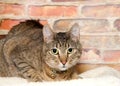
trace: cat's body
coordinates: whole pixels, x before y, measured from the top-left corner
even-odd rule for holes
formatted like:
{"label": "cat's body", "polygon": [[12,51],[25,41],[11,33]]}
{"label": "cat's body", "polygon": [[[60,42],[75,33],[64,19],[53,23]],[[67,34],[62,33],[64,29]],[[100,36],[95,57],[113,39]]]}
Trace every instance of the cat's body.
{"label": "cat's body", "polygon": [[[38,23],[40,22],[30,20],[29,21],[23,22],[16,26],[10,31],[5,39],[0,40],[0,76],[7,77],[5,76],[12,77],[22,77],[31,81],[49,81],[64,80],[68,80],[73,79],[78,77],[76,72],[75,70],[75,66],[77,63],[80,57],[81,53],[81,46],[78,40],[78,35],[74,29],[68,32],[64,33],[56,33],[52,32],[48,25],[43,28],[43,26]],[[72,33],[73,31],[73,35]]]}

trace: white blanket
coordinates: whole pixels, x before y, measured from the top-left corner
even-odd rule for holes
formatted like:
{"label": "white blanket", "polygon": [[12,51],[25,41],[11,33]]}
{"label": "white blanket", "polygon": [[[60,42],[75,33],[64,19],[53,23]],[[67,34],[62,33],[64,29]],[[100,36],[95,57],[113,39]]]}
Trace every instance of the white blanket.
{"label": "white blanket", "polygon": [[102,67],[98,68],[95,68],[97,69],[90,70],[79,75],[82,77],[83,77],[83,79],[79,79],[75,80],[66,81],[50,82],[28,82],[24,79],[15,77],[11,78],[0,78],[0,86],[120,86],[120,72],[119,72],[112,68],[108,67]]}

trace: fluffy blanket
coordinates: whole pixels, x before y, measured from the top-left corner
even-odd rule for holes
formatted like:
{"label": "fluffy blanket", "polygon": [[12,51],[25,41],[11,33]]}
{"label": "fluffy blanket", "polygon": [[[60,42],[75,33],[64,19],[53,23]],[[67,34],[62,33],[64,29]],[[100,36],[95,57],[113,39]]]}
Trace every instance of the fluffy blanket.
{"label": "fluffy blanket", "polygon": [[99,68],[95,68],[97,69],[90,70],[81,74],[80,73],[80,77],[83,77],[83,79],[79,79],[75,80],[66,81],[50,82],[28,82],[24,79],[15,77],[11,78],[0,78],[0,86],[120,86],[120,72],[119,72],[116,70],[112,68],[108,67],[101,67]]}

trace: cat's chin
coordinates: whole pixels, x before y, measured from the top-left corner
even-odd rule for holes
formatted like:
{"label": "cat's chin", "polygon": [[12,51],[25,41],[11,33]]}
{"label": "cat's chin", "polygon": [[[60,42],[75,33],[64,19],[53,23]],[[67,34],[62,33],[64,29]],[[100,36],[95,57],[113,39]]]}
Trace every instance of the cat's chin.
{"label": "cat's chin", "polygon": [[62,71],[66,71],[68,69],[66,68],[61,68],[58,70]]}
{"label": "cat's chin", "polygon": [[65,71],[69,69],[66,67],[60,67],[58,68],[52,68],[55,69],[57,71]]}

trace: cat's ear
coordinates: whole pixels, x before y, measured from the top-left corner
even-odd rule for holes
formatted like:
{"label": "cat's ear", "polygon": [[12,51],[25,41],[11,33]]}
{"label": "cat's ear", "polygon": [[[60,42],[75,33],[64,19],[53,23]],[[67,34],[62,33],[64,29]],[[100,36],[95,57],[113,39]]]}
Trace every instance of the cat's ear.
{"label": "cat's ear", "polygon": [[73,41],[79,41],[80,35],[80,28],[78,24],[76,22],[71,28],[70,32],[70,36]]}
{"label": "cat's ear", "polygon": [[49,25],[45,25],[43,28],[43,34],[44,42],[48,43],[52,41],[53,41],[53,36],[54,34]]}

